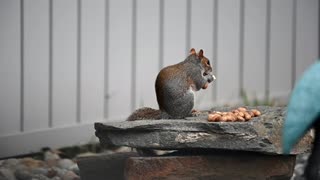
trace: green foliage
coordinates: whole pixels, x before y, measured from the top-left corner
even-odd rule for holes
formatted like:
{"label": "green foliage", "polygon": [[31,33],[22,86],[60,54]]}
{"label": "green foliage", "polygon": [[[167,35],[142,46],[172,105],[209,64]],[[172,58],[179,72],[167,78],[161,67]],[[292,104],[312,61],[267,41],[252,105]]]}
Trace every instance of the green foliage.
{"label": "green foliage", "polygon": [[275,104],[275,99],[270,99],[267,95],[264,99],[260,100],[255,96],[254,98],[250,100],[246,92],[244,91],[246,90],[241,89],[240,94],[241,100],[242,98],[242,103],[246,106],[274,106]]}

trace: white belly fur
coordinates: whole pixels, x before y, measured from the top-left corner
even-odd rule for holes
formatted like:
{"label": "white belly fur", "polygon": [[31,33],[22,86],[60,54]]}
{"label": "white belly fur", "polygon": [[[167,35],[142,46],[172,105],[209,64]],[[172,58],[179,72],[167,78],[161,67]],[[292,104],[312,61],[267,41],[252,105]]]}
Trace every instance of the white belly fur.
{"label": "white belly fur", "polygon": [[194,99],[193,105],[194,103],[195,105],[196,100],[195,102],[196,96],[195,92],[191,86],[190,85],[189,92],[190,93],[193,95]]}

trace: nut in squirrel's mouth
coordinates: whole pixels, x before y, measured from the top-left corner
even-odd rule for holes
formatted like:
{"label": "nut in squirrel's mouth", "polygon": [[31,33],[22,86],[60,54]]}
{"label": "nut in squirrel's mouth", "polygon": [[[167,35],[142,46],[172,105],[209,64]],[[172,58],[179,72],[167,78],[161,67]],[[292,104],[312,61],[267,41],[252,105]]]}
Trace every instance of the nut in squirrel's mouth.
{"label": "nut in squirrel's mouth", "polygon": [[207,81],[210,83],[214,81],[215,79],[216,81],[216,79],[215,75],[204,72],[203,75],[204,76],[211,75],[212,77],[212,81],[211,79]]}

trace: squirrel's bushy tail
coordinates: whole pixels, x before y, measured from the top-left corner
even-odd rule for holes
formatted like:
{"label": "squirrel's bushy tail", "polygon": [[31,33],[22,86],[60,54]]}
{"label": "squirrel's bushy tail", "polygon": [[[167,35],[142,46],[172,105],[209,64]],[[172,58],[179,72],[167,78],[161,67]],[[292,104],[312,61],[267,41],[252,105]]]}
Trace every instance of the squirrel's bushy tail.
{"label": "squirrel's bushy tail", "polygon": [[159,110],[154,109],[147,107],[142,108],[138,109],[131,114],[127,119],[127,121],[141,120],[148,119],[161,119],[161,111]]}

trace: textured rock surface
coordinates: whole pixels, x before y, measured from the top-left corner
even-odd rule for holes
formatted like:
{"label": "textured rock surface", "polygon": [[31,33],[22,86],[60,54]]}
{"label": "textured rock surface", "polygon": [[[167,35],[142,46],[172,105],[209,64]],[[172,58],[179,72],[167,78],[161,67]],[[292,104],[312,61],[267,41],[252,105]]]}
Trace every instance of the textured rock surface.
{"label": "textured rock surface", "polygon": [[[283,124],[285,112],[285,108],[279,107],[253,107],[261,111],[262,115],[254,118],[247,122],[207,122],[207,112],[204,112],[195,117],[189,117],[183,120],[145,120],[129,122],[121,122],[95,123],[96,135],[99,138],[102,145],[107,146],[113,145],[118,146],[126,146],[138,148],[146,148],[167,150],[193,148],[204,148],[238,150],[260,152],[270,154],[282,154],[281,139],[281,132]],[[298,154],[309,151],[312,140],[312,138],[309,132],[297,145],[291,154]],[[217,108],[213,110],[223,111],[227,111],[235,108]]]}
{"label": "textured rock surface", "polygon": [[272,156],[255,153],[232,153],[228,153],[211,155],[209,156],[182,156],[160,157],[132,157],[127,160],[125,172],[126,179],[130,180],[141,179],[217,179],[240,180],[260,180],[264,179],[273,180],[289,180],[293,172],[295,161],[295,156]]}
{"label": "textured rock surface", "polygon": [[125,179],[124,177],[124,173],[125,163],[128,158],[133,157],[137,157],[138,155],[139,154],[133,152],[130,152],[126,153],[104,154],[86,157],[82,157],[77,159],[80,170],[80,172],[81,180],[103,180],[108,179],[117,180],[121,180]]}

